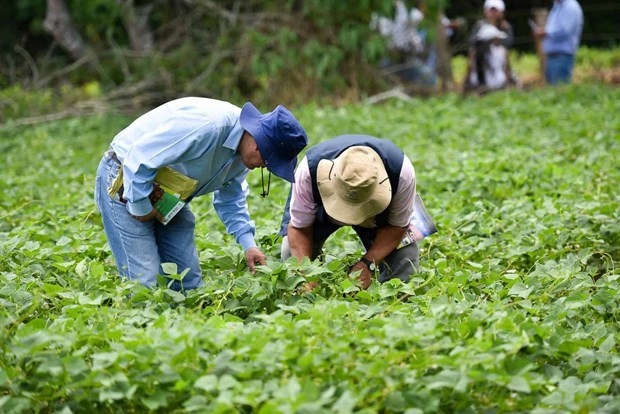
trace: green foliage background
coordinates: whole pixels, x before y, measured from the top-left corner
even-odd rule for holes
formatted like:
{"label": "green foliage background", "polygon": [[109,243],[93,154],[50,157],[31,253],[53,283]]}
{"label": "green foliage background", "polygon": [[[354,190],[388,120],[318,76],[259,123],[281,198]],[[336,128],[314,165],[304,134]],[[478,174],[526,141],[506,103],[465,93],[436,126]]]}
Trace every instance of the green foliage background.
{"label": "green foliage background", "polygon": [[[149,21],[154,39],[154,49],[146,53],[133,52],[124,23],[120,2],[104,0],[83,1],[66,0],[77,29],[93,52],[92,58],[74,63],[42,28],[47,6],[40,0],[17,0],[6,3],[0,12],[0,124],[16,118],[59,117],[110,110],[125,114],[140,111],[180,96],[206,96],[232,101],[250,100],[261,107],[272,107],[277,104],[302,105],[310,100],[326,104],[342,104],[357,102],[398,85],[398,81],[380,69],[380,61],[387,54],[385,41],[368,26],[373,13],[388,16],[393,14],[393,0],[367,0],[350,3],[326,0],[220,1],[150,0],[133,2],[137,6],[154,5]],[[582,47],[577,56],[576,82],[595,79],[617,84],[620,57],[618,49],[593,49]],[[511,58],[512,67],[526,86],[537,82],[539,65],[527,29],[525,5],[509,4],[510,19],[521,20],[520,38],[529,54],[513,51]],[[432,32],[431,16],[447,5],[450,17],[463,15],[473,22],[480,14],[480,2],[447,2],[443,0],[430,0],[425,27]],[[608,27],[603,24],[614,13],[604,14],[616,6],[590,3],[586,6],[586,30],[583,43],[588,44],[588,31]],[[466,58],[461,54],[451,60],[457,86],[465,77]],[[468,30],[466,26],[457,36],[456,43],[466,41]],[[614,46],[614,37],[610,35],[605,47]]]}
{"label": "green foliage background", "polygon": [[[67,1],[69,11],[77,29],[96,56],[96,60],[67,69],[71,62],[65,54],[51,43],[51,37],[44,32],[45,5],[31,0],[18,0],[12,7],[21,19],[29,21],[29,29],[22,31],[22,42],[12,34],[0,35],[0,43],[11,47],[17,45],[24,50],[20,55],[0,53],[11,65],[0,71],[0,89],[18,85],[30,87],[40,85],[57,87],[66,83],[77,85],[98,82],[106,92],[123,85],[127,87],[144,82],[148,83],[147,91],[159,93],[162,101],[173,95],[190,94],[216,97],[229,100],[244,97],[271,104],[278,100],[293,103],[334,90],[348,91],[378,87],[377,79],[372,75],[375,65],[384,50],[384,41],[369,28],[371,12],[391,14],[391,2],[376,0],[357,1],[354,8],[347,3],[322,0],[309,0],[189,2],[174,1],[136,2],[136,6],[154,4],[149,21],[155,44],[154,50],[145,54],[133,52],[122,19],[122,11],[117,2],[104,0],[86,2]],[[24,54],[30,54],[33,64],[24,64]]]}
{"label": "green foliage background", "polygon": [[[6,125],[0,129],[0,151],[3,155],[0,190],[0,412],[257,412],[262,413],[583,412],[615,412],[620,410],[619,306],[620,233],[617,155],[620,151],[620,91],[603,85],[591,84],[526,92],[501,92],[480,98],[449,95],[425,100],[389,101],[380,105],[335,107],[310,104],[294,108],[314,144],[341,133],[366,133],[391,139],[405,150],[416,168],[418,187],[440,231],[421,243],[421,268],[408,285],[394,280],[361,293],[343,270],[362,250],[352,234],[343,231],[327,245],[327,263],[279,263],[277,228],[288,188],[277,179],[267,200],[259,197],[260,173],[250,172],[250,205],[262,247],[271,259],[255,276],[246,271],[240,250],[225,232],[206,198],[191,203],[199,221],[197,233],[205,286],[184,296],[160,287],[150,291],[118,279],[91,197],[96,164],[115,133],[132,119],[113,115],[76,118],[25,128]],[[323,283],[314,294],[301,295],[295,291],[304,274]]]}

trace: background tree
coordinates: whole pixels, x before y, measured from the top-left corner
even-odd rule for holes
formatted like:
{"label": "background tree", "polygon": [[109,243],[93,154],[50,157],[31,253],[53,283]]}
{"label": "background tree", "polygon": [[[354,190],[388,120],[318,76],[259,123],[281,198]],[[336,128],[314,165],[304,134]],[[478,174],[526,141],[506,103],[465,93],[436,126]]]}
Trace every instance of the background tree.
{"label": "background tree", "polygon": [[85,58],[89,52],[89,49],[73,22],[64,0],[47,0],[47,11],[43,26],[46,30],[54,39],[69,55],[72,59],[77,60]]}
{"label": "background tree", "polygon": [[424,16],[428,23],[429,32],[435,47],[437,58],[436,72],[440,83],[440,89],[443,91],[449,91],[455,89],[454,81],[451,63],[452,54],[449,42],[444,25],[443,20],[449,2],[446,0],[425,0],[427,16]]}
{"label": "background tree", "polygon": [[[317,97],[321,99],[353,100],[389,89],[394,81],[379,69],[379,61],[387,52],[384,40],[369,28],[371,14],[392,15],[393,0],[360,0],[353,3],[327,0],[53,0],[16,0],[5,3],[0,11],[0,88],[49,88],[62,92],[67,85],[82,87],[96,95],[97,91],[140,104],[152,105],[179,95],[196,94],[237,101],[251,99],[263,103],[306,101]],[[450,17],[463,16],[472,22],[480,16],[482,0],[467,0],[448,4],[447,0],[426,0],[430,11],[426,19],[435,37],[439,61],[438,71],[444,91],[453,85],[449,53],[460,53],[457,44],[449,45],[438,27],[442,9]],[[593,0],[583,4],[586,17],[583,43],[620,40],[613,12],[620,9],[620,5],[602,0]],[[549,7],[552,2],[544,0],[528,1],[506,0],[508,17],[515,27],[517,48],[535,51],[527,24],[532,5]]]}
{"label": "background tree", "polygon": [[149,16],[156,3],[137,5],[134,0],[117,0],[121,9],[124,26],[127,31],[132,50],[144,53],[152,51],[154,44],[154,37],[149,24]]}

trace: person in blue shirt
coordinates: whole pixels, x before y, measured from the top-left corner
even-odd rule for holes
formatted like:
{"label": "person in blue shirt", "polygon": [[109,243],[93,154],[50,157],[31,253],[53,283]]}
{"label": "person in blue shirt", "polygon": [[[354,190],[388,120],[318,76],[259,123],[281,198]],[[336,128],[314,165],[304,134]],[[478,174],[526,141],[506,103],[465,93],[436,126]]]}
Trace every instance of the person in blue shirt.
{"label": "person in blue shirt", "polygon": [[553,85],[560,83],[570,83],[575,62],[575,56],[579,45],[583,27],[583,12],[577,0],[555,0],[553,6],[550,11],[544,28],[534,26],[532,30],[535,37],[542,38],[542,44],[545,57],[545,77],[548,84]]}
{"label": "person in blue shirt", "polygon": [[[256,264],[265,264],[266,258],[254,240],[255,226],[249,215],[247,200],[249,190],[246,178],[249,170],[260,167],[290,182],[294,182],[294,172],[298,155],[307,144],[308,138],[302,126],[289,110],[279,104],[272,112],[263,114],[249,101],[241,108],[227,102],[201,97],[185,97],[168,102],[144,114],[116,135],[98,166],[95,188],[95,200],[102,217],[105,233],[120,274],[151,288],[156,284],[158,274],[164,274],[161,264],[168,262],[176,263],[179,274],[188,269],[182,281],[171,282],[171,288],[177,290],[193,289],[202,285],[202,277],[194,235],[195,219],[188,202],[195,197],[213,193],[213,206],[227,230],[243,248],[249,269],[253,272]],[[195,189],[181,210],[164,226],[161,215],[153,206],[149,197],[153,192],[156,173],[163,167],[168,167],[196,181]],[[121,173],[122,185],[118,192],[108,191]]]}

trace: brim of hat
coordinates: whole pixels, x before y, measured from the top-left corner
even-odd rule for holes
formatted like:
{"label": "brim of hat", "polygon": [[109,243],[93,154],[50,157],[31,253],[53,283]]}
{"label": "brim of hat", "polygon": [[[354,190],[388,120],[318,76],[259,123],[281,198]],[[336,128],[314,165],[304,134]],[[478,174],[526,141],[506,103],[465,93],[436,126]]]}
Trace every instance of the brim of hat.
{"label": "brim of hat", "polygon": [[295,182],[295,169],[297,162],[297,158],[293,158],[292,160],[280,160],[272,158],[266,166],[267,169],[275,175],[286,180],[287,181],[293,183]]}
{"label": "brim of hat", "polygon": [[494,8],[500,12],[504,12],[505,10],[505,6],[503,6],[500,4],[495,3],[492,3],[484,5],[483,9],[485,10],[489,10],[493,8]]}
{"label": "brim of hat", "polygon": [[317,167],[317,180],[318,188],[322,203],[327,214],[334,219],[342,223],[353,225],[357,225],[362,223],[368,219],[377,215],[384,211],[389,206],[391,199],[391,188],[389,179],[382,179],[383,181],[378,183],[374,193],[375,197],[364,203],[348,203],[337,195],[335,180],[330,179],[330,171],[334,165],[334,161],[328,160],[321,160]]}
{"label": "brim of hat", "polygon": [[249,132],[257,141],[265,139],[264,132],[263,134],[260,122],[260,118],[262,114],[252,103],[246,102],[243,106],[241,110],[239,121],[243,129]]}

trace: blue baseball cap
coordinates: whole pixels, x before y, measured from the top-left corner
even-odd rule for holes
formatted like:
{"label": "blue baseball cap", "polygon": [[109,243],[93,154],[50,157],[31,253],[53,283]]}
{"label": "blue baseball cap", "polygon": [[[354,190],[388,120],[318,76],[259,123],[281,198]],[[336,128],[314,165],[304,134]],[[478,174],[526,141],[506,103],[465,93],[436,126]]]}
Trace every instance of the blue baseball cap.
{"label": "blue baseball cap", "polygon": [[306,147],[308,140],[305,130],[291,112],[280,104],[271,112],[263,114],[251,103],[247,101],[241,109],[240,120],[241,126],[252,135],[256,142],[267,169],[274,174],[290,182],[295,182],[294,173],[297,162],[297,155]]}

